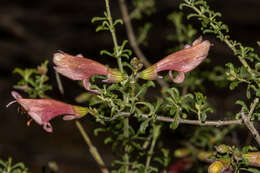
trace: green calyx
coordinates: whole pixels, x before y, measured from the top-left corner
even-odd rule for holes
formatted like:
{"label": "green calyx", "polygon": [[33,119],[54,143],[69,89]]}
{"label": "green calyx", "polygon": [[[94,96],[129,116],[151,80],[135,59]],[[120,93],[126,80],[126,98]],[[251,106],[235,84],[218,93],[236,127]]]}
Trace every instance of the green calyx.
{"label": "green calyx", "polygon": [[107,75],[109,82],[114,82],[112,83],[116,82],[114,83],[120,82],[126,79],[126,76],[122,73],[117,70],[109,68],[108,71],[108,75]]}
{"label": "green calyx", "polygon": [[84,117],[88,112],[88,108],[87,107],[75,106],[76,105],[72,106],[72,107],[76,114],[79,118]]}
{"label": "green calyx", "polygon": [[139,73],[138,77],[146,80],[153,80],[157,79],[158,75],[157,76],[156,65],[157,64],[153,65],[147,68],[141,72]]}

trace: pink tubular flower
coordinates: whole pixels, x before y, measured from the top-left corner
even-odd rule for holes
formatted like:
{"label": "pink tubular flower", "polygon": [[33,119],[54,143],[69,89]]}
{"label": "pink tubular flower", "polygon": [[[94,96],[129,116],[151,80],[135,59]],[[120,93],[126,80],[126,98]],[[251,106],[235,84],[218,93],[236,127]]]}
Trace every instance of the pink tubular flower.
{"label": "pink tubular flower", "polygon": [[[139,75],[140,78],[147,80],[153,80],[158,78],[159,77],[157,73],[161,71],[169,70],[169,76],[172,81],[176,83],[181,83],[184,81],[185,77],[185,73],[190,71],[197,67],[207,56],[210,48],[211,44],[208,40],[203,41],[201,36],[199,38],[195,40],[192,44],[192,46],[188,45],[186,45],[184,49],[177,52],[171,54],[161,60],[155,64],[142,71]],[[172,70],[178,71],[178,75],[173,79],[172,72]]]}
{"label": "pink tubular flower", "polygon": [[87,90],[98,94],[99,92],[96,90],[91,90],[90,88],[91,84],[89,81],[90,77],[96,75],[102,75],[107,76],[108,79],[103,81],[105,82],[109,82],[113,83],[122,81],[124,79],[124,75],[118,71],[107,67],[95,61],[90,59],[84,58],[81,56],[74,56],[61,52],[57,53],[54,53],[53,63],[57,66],[53,68],[59,73],[73,80],[83,80],[83,84],[85,89]]}
{"label": "pink tubular flower", "polygon": [[[9,103],[6,107],[8,107],[12,104],[16,102],[18,102],[22,107],[35,122],[42,126],[44,130],[48,132],[52,132],[53,130],[52,126],[49,121],[59,115],[65,115],[62,120],[71,120],[76,118],[80,118],[86,115],[88,111],[88,108],[67,104],[62,102],[50,99],[26,99],[22,98],[20,94],[14,91],[10,92],[15,99],[15,100]],[[31,121],[30,119],[27,123],[28,127]]]}

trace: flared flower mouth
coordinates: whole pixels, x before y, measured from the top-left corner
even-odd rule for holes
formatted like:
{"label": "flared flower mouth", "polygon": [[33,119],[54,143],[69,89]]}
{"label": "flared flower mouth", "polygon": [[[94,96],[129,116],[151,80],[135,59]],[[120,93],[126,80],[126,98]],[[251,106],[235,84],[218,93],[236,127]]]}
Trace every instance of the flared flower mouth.
{"label": "flared flower mouth", "polygon": [[21,108],[22,109],[23,109],[25,113],[28,113],[31,118],[27,123],[27,126],[30,126],[30,124],[32,121],[33,120],[39,124],[40,125],[44,124],[43,123],[42,119],[39,115],[34,112],[30,112],[30,110],[28,106],[27,107],[27,103],[26,105],[23,100],[24,100],[20,94],[14,91],[12,91],[11,94],[15,99],[16,100],[12,101],[5,106],[8,107],[14,103],[18,102],[16,103],[20,104]]}
{"label": "flared flower mouth", "polygon": [[75,106],[58,101],[50,99],[28,99],[22,98],[20,94],[14,91],[11,92],[12,95],[16,100],[10,102],[7,106],[8,107],[12,104],[16,102],[18,102],[26,112],[31,118],[27,123],[28,127],[33,119],[37,124],[43,126],[44,130],[48,132],[52,132],[53,130],[52,126],[49,121],[56,117],[60,115],[64,115],[63,118],[65,120],[70,120],[83,117],[84,116],[88,113],[88,108],[85,107]]}

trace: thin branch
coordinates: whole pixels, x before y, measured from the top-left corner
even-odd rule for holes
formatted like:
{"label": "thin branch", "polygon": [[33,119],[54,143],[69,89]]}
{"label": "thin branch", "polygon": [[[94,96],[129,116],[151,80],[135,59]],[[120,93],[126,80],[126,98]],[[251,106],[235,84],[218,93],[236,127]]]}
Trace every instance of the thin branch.
{"label": "thin branch", "polygon": [[81,124],[77,119],[76,121],[76,125],[78,128],[86,143],[89,147],[89,150],[92,155],[98,164],[102,172],[103,173],[109,173],[109,172],[104,163],[104,162],[101,157],[96,148],[92,143],[89,137],[86,132],[83,128]]}
{"label": "thin branch", "polygon": [[[199,120],[195,120],[181,119],[180,117],[179,122],[179,123],[184,124],[194,125],[205,126],[218,126],[216,127],[229,125],[236,124],[240,124],[240,125],[242,124],[242,120],[238,119],[240,120],[228,120],[224,121],[222,120],[212,121],[208,121],[202,122]],[[157,120],[165,122],[173,122],[176,121],[172,118],[165,117],[159,116],[158,115]]]}
{"label": "thin branch", "polygon": [[[253,76],[251,77],[255,77],[255,73],[254,72],[245,59],[245,57],[243,57],[240,55],[238,55],[238,58],[242,65],[246,68],[247,68],[248,72]],[[235,46],[233,46],[230,40],[229,40],[225,37],[226,35],[220,31],[219,34],[224,35],[222,36],[226,38],[223,40],[232,51],[236,54],[237,50]],[[193,6],[191,8],[195,10],[199,15],[205,17],[203,18],[207,18],[208,17],[204,15],[197,7]],[[210,21],[210,25],[212,28],[216,28],[216,24],[215,24],[211,22]],[[257,85],[260,86],[260,84]]]}
{"label": "thin branch", "polygon": [[[110,10],[109,1],[110,0],[105,0],[106,6],[107,15],[110,27],[110,30],[111,32],[114,45],[114,48],[116,52],[116,56],[120,72],[123,72],[123,68],[120,55],[118,43],[115,30],[113,21]],[[129,145],[125,145],[125,152],[124,156],[125,162],[125,168],[124,172],[127,173],[128,173],[129,169],[129,160],[128,149]],[[123,121],[124,121],[124,126],[123,130],[124,136],[127,140],[129,137],[129,120],[127,116]]]}
{"label": "thin branch", "polygon": [[60,76],[56,70],[55,73],[56,79],[58,86],[58,88],[61,94],[63,95],[64,93],[64,89],[61,81]]}
{"label": "thin branch", "polygon": [[115,29],[113,21],[110,10],[109,0],[105,0],[106,8],[107,15],[109,24],[110,30],[112,37],[116,53],[116,56],[120,72],[123,72],[123,68],[120,55],[119,50],[118,42],[117,39],[115,31]]}
{"label": "thin branch", "polygon": [[[125,0],[119,0],[120,9],[121,11],[123,20],[125,24],[128,37],[130,45],[139,59],[143,62],[145,67],[149,67],[151,65],[150,63],[145,56],[139,47],[138,42],[137,42],[133,28],[130,17],[129,16],[127,7],[125,3]],[[165,87],[169,88],[169,84],[165,82],[165,81],[161,79],[157,79],[157,80],[161,87]]]}
{"label": "thin branch", "polygon": [[[211,120],[203,122],[202,122],[198,120],[191,120],[179,118],[179,123],[182,124],[196,125],[203,126],[215,126],[219,127],[219,126],[236,125],[241,125],[243,124],[243,120],[242,119],[234,120],[215,120],[217,121]],[[163,122],[168,122],[170,123],[175,121],[175,119],[173,118],[161,116],[157,116],[156,119],[157,120]],[[144,114],[139,115],[135,114],[134,113],[134,117],[140,117],[147,119],[147,118],[151,118],[151,116]],[[122,116],[131,116],[131,114],[127,112],[123,112],[119,114]],[[119,115],[118,117],[120,117]]]}
{"label": "thin branch", "polygon": [[259,100],[257,97],[254,101],[252,106],[251,107],[248,115],[245,115],[244,111],[242,109],[240,113],[242,118],[244,122],[244,123],[251,133],[255,139],[259,146],[260,146],[260,136],[257,130],[256,130],[252,121],[250,121],[251,115],[252,115],[255,108],[259,101]]}
{"label": "thin branch", "polygon": [[144,172],[145,173],[149,172],[150,164],[154,150],[155,146],[156,143],[160,133],[160,130],[161,126],[159,125],[154,125],[153,128],[153,137],[152,142],[150,148],[148,152],[147,161],[146,159],[146,164]]}
{"label": "thin branch", "polygon": [[255,98],[253,103],[250,109],[248,116],[248,117],[252,118],[251,117],[254,111],[256,106],[259,102],[259,98]]}

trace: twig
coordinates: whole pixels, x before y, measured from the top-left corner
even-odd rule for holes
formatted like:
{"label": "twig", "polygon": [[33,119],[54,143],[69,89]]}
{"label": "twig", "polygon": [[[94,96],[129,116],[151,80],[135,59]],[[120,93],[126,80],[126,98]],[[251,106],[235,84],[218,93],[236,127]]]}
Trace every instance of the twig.
{"label": "twig", "polygon": [[105,0],[106,6],[106,10],[109,23],[109,26],[113,41],[116,53],[116,56],[120,72],[123,72],[123,68],[120,55],[119,50],[119,48],[116,35],[113,21],[110,10],[109,1],[110,0]]}
{"label": "twig", "polygon": [[[124,136],[127,140],[129,137],[129,118],[126,118],[122,121],[124,121],[124,128],[123,130]],[[125,152],[124,156],[125,160],[126,165],[125,163],[125,168],[124,172],[127,173],[128,173],[129,169],[129,160],[128,149],[128,145],[126,145],[125,148]]]}
{"label": "twig", "polygon": [[[199,120],[191,120],[179,118],[179,123],[182,124],[196,125],[203,126],[214,126],[219,127],[219,126],[236,125],[241,125],[243,124],[243,120],[242,119],[234,120],[211,120],[203,122],[202,122]],[[173,118],[161,116],[157,116],[156,119],[157,120],[163,122],[168,122],[170,123],[175,121],[175,119]],[[152,117],[146,114],[145,114],[137,115],[139,114],[135,114],[132,116],[137,117],[141,117],[147,119]],[[128,117],[132,115],[129,112],[121,112],[118,117],[123,116],[125,116]],[[114,120],[113,118],[112,120]],[[107,119],[106,121],[108,121]]]}
{"label": "twig", "polygon": [[[243,123],[241,119],[235,120],[228,120],[224,121],[222,120],[212,121],[208,121],[202,122],[199,120],[191,120],[179,118],[179,123],[182,124],[198,125],[201,126],[218,126],[216,127],[230,125],[235,124],[242,125]],[[162,116],[158,116],[157,115],[156,120],[164,122],[170,122],[170,123],[175,121],[175,119],[173,118],[166,117]],[[143,118],[150,118],[150,116],[143,114],[140,116]],[[137,113],[135,116],[138,117]]]}
{"label": "twig", "polygon": [[251,107],[250,108],[249,114],[248,115],[250,119],[254,111],[256,106],[259,102],[259,98],[255,98],[253,103]]}
{"label": "twig", "polygon": [[255,128],[253,122],[250,121],[251,115],[252,115],[255,108],[259,101],[259,98],[256,98],[254,101],[252,106],[251,107],[248,115],[245,115],[244,109],[243,111],[242,109],[240,113],[242,118],[244,122],[244,123],[251,133],[255,139],[259,146],[260,146],[260,136],[258,132]]}
{"label": "twig", "polygon": [[154,125],[153,130],[153,137],[152,142],[150,148],[148,152],[147,161],[146,159],[146,164],[145,168],[144,173],[147,173],[149,169],[150,165],[150,164],[154,150],[155,145],[160,133],[160,130],[161,126],[159,125]]}
{"label": "twig", "polygon": [[[130,45],[133,49],[135,53],[138,57],[143,62],[145,67],[149,67],[151,65],[150,63],[145,56],[139,47],[139,46],[136,39],[134,31],[132,25],[131,20],[128,13],[127,7],[125,3],[125,0],[119,0],[120,9],[122,14],[122,17],[125,24],[128,37]],[[165,87],[169,88],[169,85],[165,81],[161,79],[157,79],[157,80],[161,87]]]}
{"label": "twig", "polygon": [[[114,48],[116,52],[116,56],[120,72],[123,72],[123,68],[120,55],[118,43],[116,35],[114,26],[113,21],[110,10],[109,1],[110,0],[105,0],[106,6],[106,10],[109,23],[110,27],[110,29],[114,45]],[[129,119],[127,116],[123,121],[124,125],[123,132],[125,138],[128,139],[129,137]],[[125,162],[125,168],[124,172],[127,173],[128,173],[129,169],[129,164],[128,145],[125,145],[125,152],[124,156]]]}
{"label": "twig", "polygon": [[89,137],[86,132],[83,128],[81,124],[77,119],[76,121],[76,125],[78,128],[86,143],[89,147],[89,150],[92,155],[98,164],[102,172],[103,173],[109,173],[109,172],[104,163],[104,162],[101,157],[96,148],[92,143]]}
{"label": "twig", "polygon": [[[255,77],[255,73],[254,72],[245,59],[245,57],[243,57],[240,55],[238,55],[238,58],[241,63],[248,71],[252,76],[253,77]],[[220,31],[219,34],[224,35],[222,36],[226,38],[224,40],[223,40],[232,51],[236,54],[237,50],[235,46],[232,45],[231,41],[227,39],[224,34]],[[205,18],[206,18],[208,17],[204,15],[197,7],[194,6],[190,7],[200,15],[204,17]],[[213,28],[216,28],[216,25],[214,23],[210,22],[210,26]],[[260,84],[257,85],[260,86]]]}
{"label": "twig", "polygon": [[146,149],[147,148],[149,144],[151,139],[152,139],[152,135],[150,134],[147,138],[147,139],[142,146],[143,149]]}
{"label": "twig", "polygon": [[59,75],[58,72],[55,71],[56,80],[58,85],[58,88],[61,94],[63,95],[64,93],[64,89]]}

